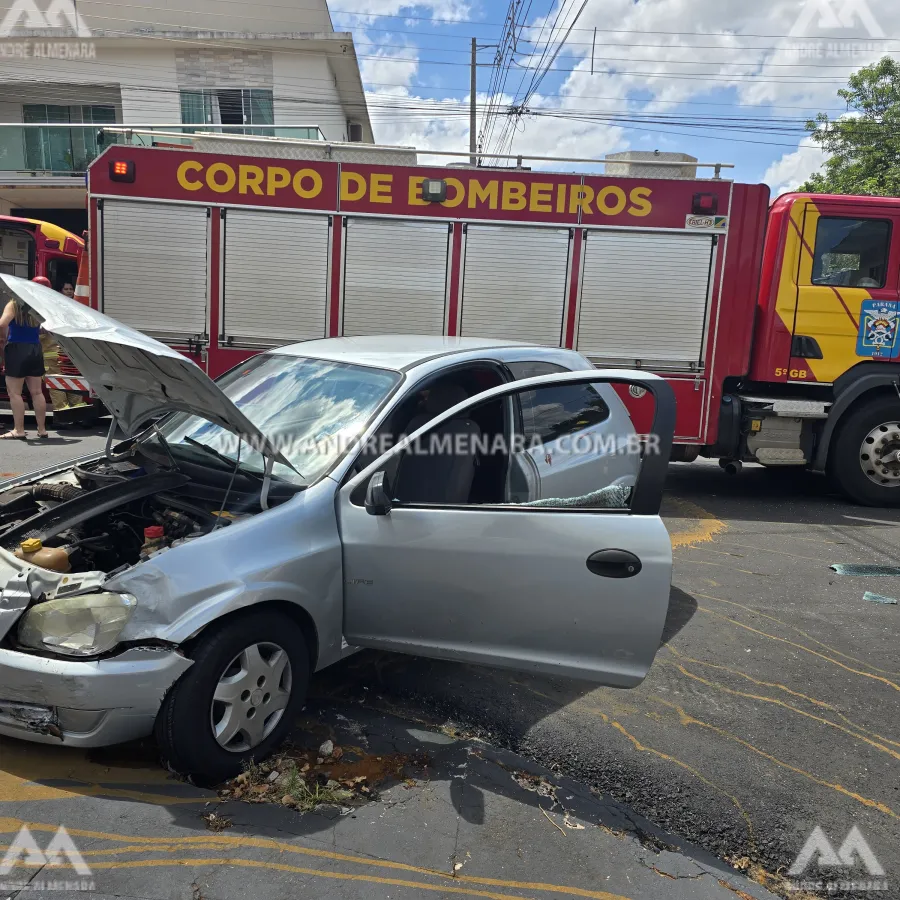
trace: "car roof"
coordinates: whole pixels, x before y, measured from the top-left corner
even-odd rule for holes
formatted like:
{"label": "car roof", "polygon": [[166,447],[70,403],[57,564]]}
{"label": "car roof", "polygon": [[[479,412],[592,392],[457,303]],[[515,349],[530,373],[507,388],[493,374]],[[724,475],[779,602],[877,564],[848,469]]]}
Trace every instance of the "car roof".
{"label": "car roof", "polygon": [[307,341],[278,348],[275,353],[303,357],[310,357],[355,364],[404,371],[429,360],[439,357],[481,350],[532,346],[526,343],[508,340],[424,335],[374,335],[368,336],[330,338]]}

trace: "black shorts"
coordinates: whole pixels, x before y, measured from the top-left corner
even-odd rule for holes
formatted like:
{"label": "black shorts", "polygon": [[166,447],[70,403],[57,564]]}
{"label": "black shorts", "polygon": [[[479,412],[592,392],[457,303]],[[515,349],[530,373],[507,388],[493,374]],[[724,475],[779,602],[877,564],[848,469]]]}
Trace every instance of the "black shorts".
{"label": "black shorts", "polygon": [[44,377],[45,371],[43,353],[40,344],[13,342],[6,345],[4,354],[5,376],[13,378]]}

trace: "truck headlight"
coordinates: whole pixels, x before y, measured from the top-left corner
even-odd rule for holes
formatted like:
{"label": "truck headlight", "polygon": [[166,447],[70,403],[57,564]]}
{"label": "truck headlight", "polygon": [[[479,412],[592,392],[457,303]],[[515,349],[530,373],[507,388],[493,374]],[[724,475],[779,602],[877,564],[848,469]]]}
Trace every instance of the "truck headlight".
{"label": "truck headlight", "polygon": [[94,656],[114,648],[138,601],[132,595],[113,593],[91,593],[43,602],[30,608],[22,619],[18,632],[19,644],[32,649],[47,650],[67,656]]}

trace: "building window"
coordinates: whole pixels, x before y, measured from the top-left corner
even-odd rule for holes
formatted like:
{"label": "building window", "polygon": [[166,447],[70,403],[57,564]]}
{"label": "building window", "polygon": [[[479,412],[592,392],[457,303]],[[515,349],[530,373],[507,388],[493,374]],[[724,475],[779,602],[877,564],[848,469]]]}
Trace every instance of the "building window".
{"label": "building window", "polygon": [[891,235],[890,222],[882,220],[867,220],[831,217],[821,217],[818,224],[812,279],[812,284],[819,285],[870,288],[881,288],[885,286]]}
{"label": "building window", "polygon": [[196,91],[181,90],[181,102],[182,122],[187,125],[197,124],[223,126],[222,132],[274,135],[274,128],[246,128],[247,125],[260,126],[274,126],[274,110],[273,95],[270,89],[249,89],[219,89]]}
{"label": "building window", "polygon": [[[60,127],[24,128],[25,167],[33,170],[83,172],[100,151],[97,139],[97,129],[90,127],[68,127],[64,124]],[[69,123],[73,125],[97,125],[114,124],[116,120],[115,107],[106,105],[86,106],[68,106],[44,104],[25,104],[23,108],[23,122],[28,123]]]}

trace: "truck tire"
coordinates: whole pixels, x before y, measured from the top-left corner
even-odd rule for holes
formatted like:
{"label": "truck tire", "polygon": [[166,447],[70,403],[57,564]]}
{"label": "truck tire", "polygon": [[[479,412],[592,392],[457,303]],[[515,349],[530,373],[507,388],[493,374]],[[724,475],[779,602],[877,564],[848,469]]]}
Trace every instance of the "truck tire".
{"label": "truck tire", "polygon": [[188,653],[195,663],[168,692],[157,715],[154,732],[164,766],[197,784],[213,786],[239,773],[250,760],[262,761],[283,742],[304,702],[310,674],[309,654],[304,636],[297,624],[284,614],[273,610],[238,616],[210,627]]}
{"label": "truck tire", "polygon": [[832,482],[853,501],[867,506],[900,507],[900,457],[884,462],[885,458],[900,452],[900,400],[895,396],[883,395],[870,400],[846,416],[838,427],[836,437],[829,450],[828,471]]}

